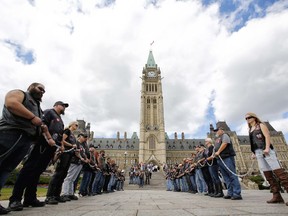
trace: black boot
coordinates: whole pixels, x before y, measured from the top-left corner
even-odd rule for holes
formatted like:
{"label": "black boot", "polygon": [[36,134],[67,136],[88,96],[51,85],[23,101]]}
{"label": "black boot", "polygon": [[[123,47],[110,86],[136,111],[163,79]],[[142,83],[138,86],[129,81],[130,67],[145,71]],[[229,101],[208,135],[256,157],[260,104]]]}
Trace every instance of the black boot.
{"label": "black boot", "polygon": [[216,188],[217,194],[213,196],[216,198],[224,197],[222,186],[221,182],[217,184],[216,183]]}

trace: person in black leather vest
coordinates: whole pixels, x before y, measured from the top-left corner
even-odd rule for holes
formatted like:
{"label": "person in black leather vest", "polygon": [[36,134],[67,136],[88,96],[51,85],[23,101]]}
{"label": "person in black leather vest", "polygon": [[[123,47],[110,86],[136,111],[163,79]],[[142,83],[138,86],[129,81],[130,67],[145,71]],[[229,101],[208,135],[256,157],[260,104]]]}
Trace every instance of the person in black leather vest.
{"label": "person in black leather vest", "polygon": [[[44,85],[40,83],[32,83],[28,88],[26,92],[18,89],[10,91],[6,94],[2,113],[2,117],[0,120],[0,189],[3,187],[10,172],[12,172],[22,160],[28,151],[32,143],[36,141],[43,132],[45,134],[46,139],[49,139],[48,144],[53,145],[56,143],[52,140],[47,128],[47,126],[43,125],[41,118],[42,112],[40,105],[45,89]],[[0,214],[6,214],[10,211],[0,205]]]}
{"label": "person in black leather vest", "polygon": [[[271,190],[273,194],[272,199],[267,201],[267,203],[285,203],[280,193],[281,189],[278,182],[275,177],[277,177],[287,192],[288,192],[288,175],[286,171],[281,167],[277,158],[276,153],[271,142],[269,130],[267,126],[263,123],[261,121],[255,113],[248,112],[245,116],[245,118],[249,127],[249,133],[250,143],[252,154],[252,158],[257,158],[258,165],[260,170],[262,170],[266,178],[270,185]],[[287,207],[288,206],[288,202],[286,202]]]}
{"label": "person in black leather vest", "polygon": [[226,199],[237,200],[242,200],[241,191],[241,186],[239,180],[237,175],[236,177],[235,151],[234,151],[231,139],[228,134],[225,133],[223,127],[218,128],[213,131],[216,132],[215,149],[215,153],[214,155],[217,159],[217,163],[219,167],[221,173],[227,186],[227,195],[222,198]]}
{"label": "person in black leather vest", "polygon": [[[49,163],[53,157],[55,152],[56,148],[55,146],[49,146],[44,136],[41,136],[38,142],[32,146],[31,150],[21,170],[20,171],[15,183],[12,194],[13,195],[9,198],[10,202],[9,206],[11,210],[21,210],[25,207],[43,207],[46,203],[37,199],[37,187],[39,180],[40,176],[46,169]],[[58,146],[61,146],[62,136],[64,128],[64,124],[60,116],[65,114],[65,110],[69,105],[61,101],[57,101],[54,105],[52,109],[48,109],[44,111],[42,118],[43,123],[47,125],[52,138]],[[24,201],[22,206],[21,202],[22,198],[24,193]]]}

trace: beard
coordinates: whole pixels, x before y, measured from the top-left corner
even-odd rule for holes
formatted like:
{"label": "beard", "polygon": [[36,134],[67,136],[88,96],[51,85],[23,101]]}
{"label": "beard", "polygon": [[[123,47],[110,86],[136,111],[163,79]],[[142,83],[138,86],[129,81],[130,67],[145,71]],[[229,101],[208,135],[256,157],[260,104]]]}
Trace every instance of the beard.
{"label": "beard", "polygon": [[42,101],[43,93],[38,91],[34,88],[30,90],[30,93],[33,98],[37,101],[43,102]]}
{"label": "beard", "polygon": [[65,110],[61,110],[60,113],[61,115],[65,115]]}

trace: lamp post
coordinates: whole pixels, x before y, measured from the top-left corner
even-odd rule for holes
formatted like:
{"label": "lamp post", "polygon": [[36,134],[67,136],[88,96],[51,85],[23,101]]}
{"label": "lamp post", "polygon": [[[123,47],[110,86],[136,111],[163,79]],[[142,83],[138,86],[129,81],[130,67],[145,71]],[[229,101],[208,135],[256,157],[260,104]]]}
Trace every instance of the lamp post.
{"label": "lamp post", "polygon": [[127,151],[125,151],[124,154],[125,157],[124,162],[124,169],[126,172],[126,161]]}

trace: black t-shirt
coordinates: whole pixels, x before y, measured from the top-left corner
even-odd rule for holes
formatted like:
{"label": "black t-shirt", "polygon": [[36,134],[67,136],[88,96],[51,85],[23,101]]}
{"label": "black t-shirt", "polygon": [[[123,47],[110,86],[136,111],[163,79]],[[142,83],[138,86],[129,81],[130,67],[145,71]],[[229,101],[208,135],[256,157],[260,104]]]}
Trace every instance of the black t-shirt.
{"label": "black t-shirt", "polygon": [[64,124],[60,116],[54,109],[47,109],[46,111],[45,109],[43,116],[42,115],[42,120],[45,125],[47,125],[49,132],[56,143],[57,145],[61,145],[62,137],[64,129]]}
{"label": "black t-shirt", "polygon": [[[65,141],[71,144],[76,144],[76,139],[74,135],[73,134],[70,129],[65,129],[63,133],[63,135],[66,134],[67,136],[66,140]],[[71,149],[71,147],[65,146],[65,149]]]}

